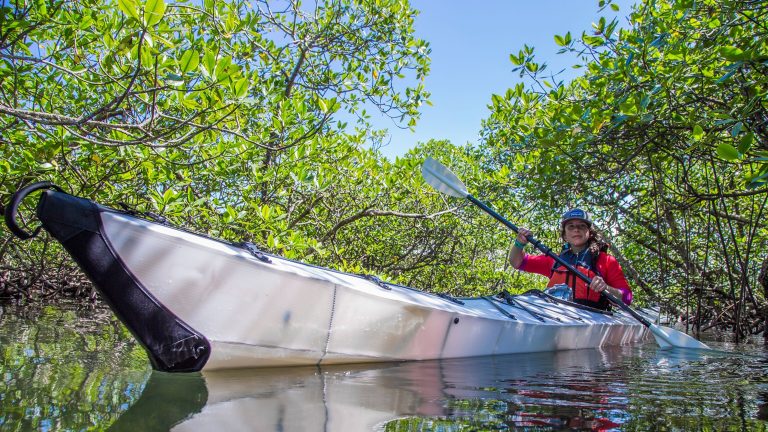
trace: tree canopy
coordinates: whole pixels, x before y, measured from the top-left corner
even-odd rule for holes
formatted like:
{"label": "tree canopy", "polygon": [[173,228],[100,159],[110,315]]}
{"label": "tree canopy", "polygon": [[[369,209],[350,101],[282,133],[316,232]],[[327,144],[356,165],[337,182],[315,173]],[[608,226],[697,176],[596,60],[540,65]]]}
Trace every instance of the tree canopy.
{"label": "tree canopy", "polygon": [[[575,204],[590,209],[632,282],[638,302],[659,302],[698,326],[731,326],[739,334],[760,331],[767,320],[768,229],[763,221],[768,194],[767,5],[765,1],[643,0],[627,13],[628,22],[600,20],[580,35],[553,35],[563,54],[577,57],[582,75],[567,83],[536,59],[534,47],[525,46],[509,57],[515,72],[505,93],[490,96],[489,113],[481,131],[482,141],[476,148],[432,140],[391,161],[377,150],[387,132],[374,130],[368,122],[372,115],[390,116],[402,127],[413,127],[430,95],[422,82],[430,70],[430,44],[413,36],[416,11],[405,0],[265,1],[113,1],[9,0],[0,2],[0,195],[3,203],[23,184],[47,178],[73,193],[110,205],[122,203],[139,211],[162,214],[175,224],[233,241],[249,240],[284,256],[357,273],[372,273],[394,282],[455,295],[476,295],[541,287],[544,281],[509,270],[506,255],[512,235],[477,209],[437,194],[421,181],[418,167],[426,156],[436,157],[460,175],[472,192],[552,246],[560,242],[556,229],[560,213]],[[67,260],[50,240],[22,246],[5,233],[0,251],[0,293],[29,297],[51,290],[83,291]],[[616,8],[610,1],[600,0],[597,7]]]}
{"label": "tree canopy", "polygon": [[[606,234],[618,247],[613,249],[646,296],[679,308],[709,322],[743,323],[742,334],[761,324],[758,318],[765,313],[765,293],[758,290],[757,278],[768,243],[764,212],[768,193],[768,46],[766,42],[766,3],[758,1],[646,1],[638,4],[629,16],[629,28],[620,28],[617,21],[599,20],[591,31],[575,38],[570,34],[554,36],[562,51],[578,56],[585,75],[569,83],[563,83],[536,61],[533,48],[526,47],[510,57],[525,82],[492,99],[492,113],[484,125],[484,148],[494,165],[510,167],[518,193],[538,203],[552,203],[547,212],[576,204],[588,207],[600,216]],[[538,206],[536,216],[546,217]]]}

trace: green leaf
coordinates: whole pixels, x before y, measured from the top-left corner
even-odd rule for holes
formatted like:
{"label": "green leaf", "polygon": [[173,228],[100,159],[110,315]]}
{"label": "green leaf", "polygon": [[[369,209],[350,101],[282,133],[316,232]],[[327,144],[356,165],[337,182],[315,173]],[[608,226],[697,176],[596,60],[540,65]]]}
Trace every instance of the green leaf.
{"label": "green leaf", "polygon": [[174,48],[175,44],[169,40],[163,37],[156,33],[155,32],[154,36],[156,40],[164,45],[169,48]]}
{"label": "green leaf", "polygon": [[734,46],[723,46],[718,49],[719,54],[725,59],[730,61],[734,61],[745,60],[746,56],[744,51]]}
{"label": "green leaf", "polygon": [[717,83],[719,84],[724,82],[731,78],[737,71],[738,70],[734,68],[720,78],[718,79]]}
{"label": "green leaf", "polygon": [[234,92],[236,97],[241,98],[247,95],[249,87],[248,82],[249,82],[247,78],[241,78],[234,83]]}
{"label": "green leaf", "polygon": [[134,34],[129,34],[121,39],[117,46],[116,51],[119,54],[123,54],[128,50],[133,47],[134,41]]}
{"label": "green leaf", "polygon": [[138,6],[135,0],[118,0],[118,8],[127,16],[136,20],[136,21],[140,21],[139,13],[138,10]]}
{"label": "green leaf", "polygon": [[271,210],[269,206],[268,205],[264,205],[261,209],[261,215],[263,220],[265,221],[269,221],[270,219]]}
{"label": "green leaf", "polygon": [[180,68],[182,73],[187,73],[196,70],[200,62],[200,54],[195,50],[186,50],[182,56],[180,62]]}
{"label": "green leaf", "polygon": [[764,185],[768,182],[768,170],[762,171],[753,177],[747,177],[747,186],[750,190]]}
{"label": "green leaf", "polygon": [[738,136],[741,131],[743,127],[743,122],[738,122],[732,127],[731,132],[731,136],[735,138],[737,136]]}
{"label": "green leaf", "polygon": [[754,139],[754,135],[750,132],[749,132],[742,137],[739,143],[738,150],[740,153],[744,154],[748,152],[752,145]]}
{"label": "green leaf", "polygon": [[85,30],[92,26],[94,22],[92,18],[89,16],[84,16],[80,21],[78,24],[78,28],[82,30]]}
{"label": "green leaf", "polygon": [[592,47],[596,47],[600,46],[604,44],[604,39],[600,37],[587,35],[584,35],[583,38],[584,42],[588,45]]}
{"label": "green leaf", "polygon": [[184,78],[176,74],[170,73],[168,73],[165,78],[165,80],[168,84],[176,86],[185,84],[184,83]]}
{"label": "green leaf", "polygon": [[216,64],[216,53],[212,51],[207,51],[203,57],[202,63],[206,73],[209,77],[214,77],[214,75]]}
{"label": "green leaf", "polygon": [[11,165],[5,160],[0,160],[0,170],[0,174],[6,175],[10,173],[11,173]]}
{"label": "green leaf", "polygon": [[215,68],[216,74],[215,72],[216,82],[223,82],[229,79],[234,79],[239,73],[239,67],[235,64],[232,63],[232,58],[227,56],[228,57],[222,57],[217,60]]}
{"label": "green leaf", "polygon": [[566,44],[565,38],[564,37],[559,35],[555,35],[554,38],[555,41],[557,45],[561,46],[565,46]]}
{"label": "green leaf", "polygon": [[646,109],[647,108],[649,104],[651,99],[649,95],[645,94],[647,95],[643,95],[640,102],[640,106],[642,109]]}
{"label": "green leaf", "polygon": [[700,125],[699,126],[698,124],[694,126],[693,131],[693,138],[698,141],[702,139],[705,133],[703,129]]}
{"label": "green leaf", "polygon": [[733,146],[727,143],[722,143],[718,145],[716,152],[717,151],[718,156],[725,160],[731,161],[736,160],[740,158],[740,154],[738,150]]}
{"label": "green leaf", "polygon": [[169,203],[175,199],[177,194],[172,189],[168,188],[163,194],[163,200],[165,203]]}
{"label": "green leaf", "polygon": [[166,5],[164,0],[147,0],[144,11],[144,24],[147,26],[151,26],[159,23],[164,15],[166,9]]}

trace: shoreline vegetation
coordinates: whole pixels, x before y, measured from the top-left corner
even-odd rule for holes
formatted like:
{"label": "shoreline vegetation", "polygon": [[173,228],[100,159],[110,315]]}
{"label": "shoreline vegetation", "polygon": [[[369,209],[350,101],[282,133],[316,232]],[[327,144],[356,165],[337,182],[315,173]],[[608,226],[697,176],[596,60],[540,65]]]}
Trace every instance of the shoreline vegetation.
{"label": "shoreline vegetation", "polygon": [[[144,215],[161,215],[173,225],[229,241],[249,241],[274,254],[343,271],[376,275],[387,281],[454,296],[490,295],[505,289],[513,293],[544,285],[542,279],[512,271],[505,259],[514,235],[471,206],[447,202],[422,181],[418,168],[428,155],[450,167],[485,201],[537,233],[544,244],[557,245],[557,216],[572,205],[589,209],[631,282],[638,304],[659,304],[694,332],[715,329],[732,332],[737,340],[765,331],[768,321],[768,231],[765,224],[768,196],[768,1],[641,1],[623,15],[625,22],[601,19],[583,33],[553,35],[563,54],[575,57],[583,75],[565,83],[538,58],[533,47],[510,47],[510,86],[504,93],[489,95],[488,117],[483,121],[477,146],[430,139],[392,161],[379,152],[388,135],[368,122],[372,115],[390,116],[398,127],[413,127],[430,96],[424,80],[430,71],[430,43],[414,36],[416,11],[405,1],[320,1],[310,12],[297,2],[239,1],[189,3],[155,0],[9,2],[0,7],[0,200],[5,206],[16,189],[46,179],[68,192],[118,209],[124,206]],[[53,302],[70,296],[85,304],[97,301],[93,288],[55,242],[45,234],[23,243],[4,228],[0,236],[0,302]],[[19,222],[34,229],[34,196],[19,209]],[[599,0],[596,9],[617,8],[610,0]]]}

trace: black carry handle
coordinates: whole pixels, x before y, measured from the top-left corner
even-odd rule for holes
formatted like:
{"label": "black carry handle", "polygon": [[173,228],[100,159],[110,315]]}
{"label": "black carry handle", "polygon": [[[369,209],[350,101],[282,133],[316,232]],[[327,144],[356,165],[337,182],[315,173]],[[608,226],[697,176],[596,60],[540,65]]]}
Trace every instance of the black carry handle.
{"label": "black carry handle", "polygon": [[33,233],[28,233],[21,228],[16,221],[16,214],[19,206],[24,198],[32,192],[43,189],[53,189],[61,192],[65,192],[60,187],[48,181],[42,181],[31,184],[20,189],[12,195],[11,201],[5,208],[5,222],[10,231],[20,239],[25,240],[36,236],[42,228],[42,226],[38,226]]}

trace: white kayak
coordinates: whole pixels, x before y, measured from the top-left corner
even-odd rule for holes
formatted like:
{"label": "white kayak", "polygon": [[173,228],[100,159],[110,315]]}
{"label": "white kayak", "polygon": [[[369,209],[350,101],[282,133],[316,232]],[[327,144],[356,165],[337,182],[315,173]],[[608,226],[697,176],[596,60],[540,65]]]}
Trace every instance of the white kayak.
{"label": "white kayak", "polygon": [[600,311],[554,298],[536,290],[513,296],[503,293],[494,297],[462,298],[433,294],[363,276],[339,272],[262,253],[250,244],[233,244],[180,229],[127,212],[101,206],[89,200],[66,194],[50,183],[40,183],[17,192],[5,220],[15,234],[26,234],[15,225],[13,212],[27,193],[44,188],[36,211],[43,227],[63,245],[92,281],[110,307],[145,348],[154,369],[175,372],[239,368],[421,360],[579,349],[642,343],[651,339],[647,327],[625,313]]}

